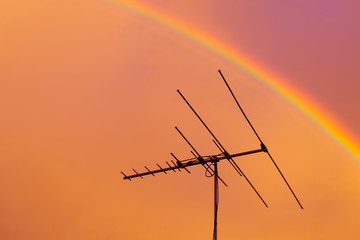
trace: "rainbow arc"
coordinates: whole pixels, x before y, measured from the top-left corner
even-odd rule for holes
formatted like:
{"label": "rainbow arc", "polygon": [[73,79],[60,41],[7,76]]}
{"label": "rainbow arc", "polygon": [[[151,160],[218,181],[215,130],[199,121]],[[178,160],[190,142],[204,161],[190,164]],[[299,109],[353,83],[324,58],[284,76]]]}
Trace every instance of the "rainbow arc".
{"label": "rainbow arc", "polygon": [[327,135],[339,146],[355,159],[360,160],[360,144],[356,137],[351,135],[341,123],[340,123],[325,110],[317,105],[316,102],[295,88],[288,84],[285,80],[257,64],[244,54],[240,53],[236,50],[231,48],[214,37],[167,14],[150,6],[134,1],[112,0],[110,3],[122,10],[127,14],[150,22],[157,28],[162,28],[167,31],[171,32],[184,39],[190,43],[199,47],[220,59],[227,62],[234,70],[246,74],[279,97],[283,99],[323,131]]}

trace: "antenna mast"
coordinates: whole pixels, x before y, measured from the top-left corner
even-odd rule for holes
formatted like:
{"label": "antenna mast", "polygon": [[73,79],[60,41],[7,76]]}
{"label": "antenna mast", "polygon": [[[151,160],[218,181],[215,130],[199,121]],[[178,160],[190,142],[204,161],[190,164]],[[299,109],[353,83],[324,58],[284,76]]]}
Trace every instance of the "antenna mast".
{"label": "antenna mast", "polygon": [[145,166],[146,171],[139,173],[133,168],[134,174],[130,175],[127,175],[121,172],[124,176],[123,179],[131,181],[134,178],[142,178],[147,175],[154,175],[162,172],[166,174],[170,171],[176,172],[183,169],[189,173],[191,172],[187,168],[197,165],[202,165],[206,170],[206,177],[214,177],[214,221],[213,240],[217,240],[217,219],[219,196],[219,192],[218,179],[227,187],[228,186],[218,174],[218,162],[226,159],[239,175],[244,177],[247,182],[265,206],[268,207],[268,206],[250,181],[234,160],[234,158],[247,155],[263,152],[267,153],[294,197],[301,209],[303,209],[303,207],[290,186],[279,168],[270,154],[268,150],[244,112],[237,100],[231,89],[220,70],[218,70],[227,87],[240,110],[255,134],[260,142],[260,147],[261,148],[240,153],[230,154],[228,152],[198,114],[179,90],[176,90],[182,98],[197,117],[213,138],[213,142],[222,153],[213,155],[201,155],[194,147],[179,129],[178,127],[174,127],[177,131],[192,149],[191,153],[192,153],[194,157],[180,161],[172,152],[171,154],[175,161],[171,160],[172,165],[166,161],[167,167],[162,167],[156,163],[159,169],[151,170]]}

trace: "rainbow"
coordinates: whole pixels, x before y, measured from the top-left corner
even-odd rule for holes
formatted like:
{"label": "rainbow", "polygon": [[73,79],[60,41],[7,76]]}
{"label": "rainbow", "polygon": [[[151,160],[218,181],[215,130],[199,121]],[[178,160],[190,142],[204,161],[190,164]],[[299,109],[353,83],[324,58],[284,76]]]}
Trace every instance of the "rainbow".
{"label": "rainbow", "polygon": [[317,126],[333,140],[338,145],[343,149],[351,156],[360,161],[360,145],[358,140],[353,136],[333,117],[315,103],[315,101],[288,84],[278,76],[255,63],[247,56],[232,49],[210,35],[188,24],[154,8],[135,1],[113,0],[108,0],[108,3],[118,7],[124,11],[124,13],[143,20],[157,28],[166,29],[167,31],[180,36],[190,44],[194,44],[201,48],[206,52],[210,53],[223,60],[236,69],[248,75],[253,79],[270,90],[274,93],[282,98],[304,115],[308,119]]}

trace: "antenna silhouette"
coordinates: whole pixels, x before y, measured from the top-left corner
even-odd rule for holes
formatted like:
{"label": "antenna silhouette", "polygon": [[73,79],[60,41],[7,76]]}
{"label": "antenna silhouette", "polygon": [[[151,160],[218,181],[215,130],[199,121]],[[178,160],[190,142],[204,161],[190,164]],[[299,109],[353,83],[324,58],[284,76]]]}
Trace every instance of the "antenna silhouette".
{"label": "antenna silhouette", "polygon": [[145,166],[146,171],[138,173],[135,169],[131,169],[135,172],[131,175],[127,175],[122,172],[124,180],[130,180],[134,178],[142,178],[147,175],[154,175],[158,173],[163,173],[167,174],[167,172],[172,171],[174,172],[184,170],[189,173],[191,172],[187,168],[197,165],[202,165],[206,170],[205,175],[208,177],[214,177],[214,221],[213,240],[217,240],[217,219],[219,196],[219,192],[218,179],[227,187],[228,186],[218,174],[218,162],[226,159],[239,175],[243,177],[265,206],[265,207],[269,207],[259,193],[234,160],[234,158],[247,155],[263,152],[267,153],[276,168],[294,197],[301,209],[303,209],[303,207],[281,171],[270,154],[268,150],[244,112],[237,100],[231,89],[220,70],[218,70],[222,78],[236,103],[245,118],[260,142],[260,148],[253,150],[233,154],[229,154],[228,152],[218,139],[205,123],[188,101],[178,89],[177,91],[181,97],[207,130],[213,138],[212,140],[221,153],[213,155],[201,155],[189,141],[178,127],[174,127],[184,140],[185,140],[192,150],[191,152],[194,157],[183,160],[179,160],[172,152],[171,154],[175,161],[171,160],[172,166],[169,162],[165,162],[168,167],[161,167],[157,162],[156,165],[160,169],[150,170]]}
{"label": "antenna silhouette", "polygon": [[221,70],[218,70],[218,71],[225,83],[233,98],[237,105],[239,109],[240,110],[250,126],[260,142],[262,148],[266,149],[266,151],[265,151],[271,160],[281,176],[295,199],[299,205],[302,210],[303,208],[303,207],[295,194],[287,181],[283,174],[279,168],[271,155],[267,149],[265,145],[256,131],[250,121],[241,107],[237,99],[236,98],[227,82],[222,73]]}

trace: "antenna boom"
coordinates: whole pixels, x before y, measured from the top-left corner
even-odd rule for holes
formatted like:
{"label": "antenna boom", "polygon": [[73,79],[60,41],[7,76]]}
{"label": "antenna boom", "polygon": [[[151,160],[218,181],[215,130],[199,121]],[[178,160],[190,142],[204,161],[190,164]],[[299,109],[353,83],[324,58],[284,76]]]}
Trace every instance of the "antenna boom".
{"label": "antenna boom", "polygon": [[247,151],[245,152],[237,153],[227,156],[221,156],[215,155],[207,156],[203,157],[203,161],[201,162],[198,160],[191,161],[187,162],[182,162],[182,166],[173,166],[165,168],[155,169],[157,170],[152,170],[131,175],[124,175],[123,179],[125,180],[129,180],[133,178],[140,177],[152,174],[153,175],[162,172],[173,171],[173,170],[201,164],[209,163],[213,163],[213,162],[222,160],[227,159],[230,157],[233,158],[256,153],[263,152],[264,152],[264,149],[257,149],[255,150]]}

